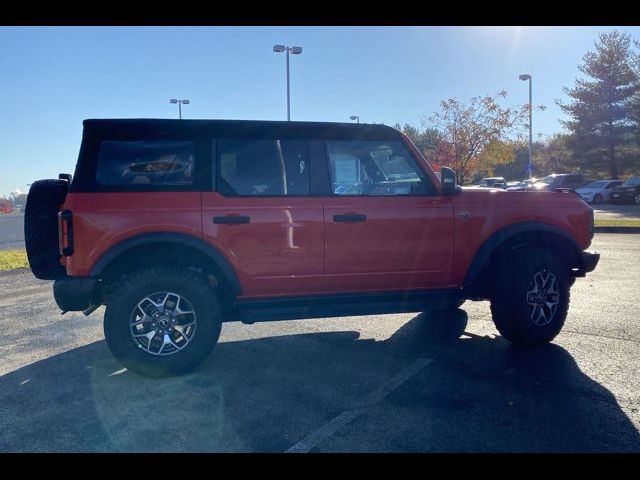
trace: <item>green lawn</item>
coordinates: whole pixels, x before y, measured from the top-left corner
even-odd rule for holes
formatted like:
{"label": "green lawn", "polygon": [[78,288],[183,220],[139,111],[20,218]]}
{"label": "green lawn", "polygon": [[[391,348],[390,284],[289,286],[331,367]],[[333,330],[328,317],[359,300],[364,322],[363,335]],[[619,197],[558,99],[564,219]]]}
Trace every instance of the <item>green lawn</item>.
{"label": "green lawn", "polygon": [[0,271],[4,271],[16,269],[18,268],[29,267],[27,258],[26,251],[22,250],[9,250],[5,251],[0,251]]}
{"label": "green lawn", "polygon": [[595,226],[598,227],[640,227],[640,219],[636,218],[624,219],[601,219],[595,218]]}

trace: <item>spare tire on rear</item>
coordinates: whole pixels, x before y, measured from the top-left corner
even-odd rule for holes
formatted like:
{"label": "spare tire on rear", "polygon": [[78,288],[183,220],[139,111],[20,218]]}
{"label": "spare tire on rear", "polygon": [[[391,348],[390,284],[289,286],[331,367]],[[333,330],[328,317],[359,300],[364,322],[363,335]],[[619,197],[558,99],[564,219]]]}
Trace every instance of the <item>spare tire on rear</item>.
{"label": "spare tire on rear", "polygon": [[69,183],[65,180],[48,179],[34,182],[30,188],[26,204],[24,222],[25,242],[29,263],[34,276],[39,279],[53,280],[65,275],[65,269],[60,263],[60,256],[58,242],[58,215],[59,209],[65,199],[69,189]]}

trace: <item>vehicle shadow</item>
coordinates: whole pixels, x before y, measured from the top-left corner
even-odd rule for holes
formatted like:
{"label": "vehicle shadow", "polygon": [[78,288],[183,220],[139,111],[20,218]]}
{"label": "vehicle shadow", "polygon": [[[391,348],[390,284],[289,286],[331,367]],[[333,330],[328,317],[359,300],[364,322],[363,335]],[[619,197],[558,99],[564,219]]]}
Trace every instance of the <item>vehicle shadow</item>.
{"label": "vehicle shadow", "polygon": [[[640,451],[640,435],[609,391],[582,373],[569,353],[555,344],[535,349],[517,349],[502,339],[466,334],[467,314],[461,309],[449,315],[419,314],[384,341],[361,338],[358,332],[307,333],[220,343],[211,358],[193,374],[165,379],[148,379],[127,371],[113,358],[102,340],[32,364],[0,377],[0,451],[283,451],[384,385],[419,358],[429,358],[432,362],[345,428],[339,439],[319,446],[319,450],[360,451]],[[356,437],[348,437],[351,427],[360,429]]]}

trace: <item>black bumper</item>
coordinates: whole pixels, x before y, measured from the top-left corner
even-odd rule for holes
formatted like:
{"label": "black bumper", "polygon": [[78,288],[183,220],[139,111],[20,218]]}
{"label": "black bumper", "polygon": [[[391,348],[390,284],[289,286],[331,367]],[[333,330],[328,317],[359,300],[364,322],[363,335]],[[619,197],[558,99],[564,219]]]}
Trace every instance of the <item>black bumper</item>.
{"label": "black bumper", "polygon": [[635,199],[635,193],[633,192],[627,192],[621,193],[617,192],[615,193],[611,193],[610,196],[610,201],[613,203],[634,203]]}
{"label": "black bumper", "polygon": [[89,277],[72,277],[66,276],[56,280],[53,285],[53,291],[55,300],[60,309],[64,312],[69,311],[83,311],[92,306],[97,279]]}
{"label": "black bumper", "polygon": [[582,252],[582,265],[581,272],[586,273],[593,271],[596,267],[599,261],[600,257],[599,253],[592,252],[588,252],[584,251],[586,252]]}

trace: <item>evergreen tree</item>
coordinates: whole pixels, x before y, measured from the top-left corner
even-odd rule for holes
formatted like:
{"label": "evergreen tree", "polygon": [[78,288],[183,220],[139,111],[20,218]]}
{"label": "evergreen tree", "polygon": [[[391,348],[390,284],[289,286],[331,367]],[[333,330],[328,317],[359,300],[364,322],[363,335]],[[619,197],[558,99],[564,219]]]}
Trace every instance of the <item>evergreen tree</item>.
{"label": "evergreen tree", "polygon": [[630,145],[633,141],[633,123],[630,112],[632,100],[638,89],[638,78],[633,68],[633,52],[629,35],[614,31],[610,33],[602,33],[595,45],[595,51],[589,52],[583,57],[583,63],[578,69],[589,78],[576,80],[574,88],[564,90],[571,99],[568,104],[558,104],[572,119],[564,123],[572,134],[572,147],[576,160],[583,168],[591,170],[607,169],[611,178],[617,178],[629,165],[633,156]]}

